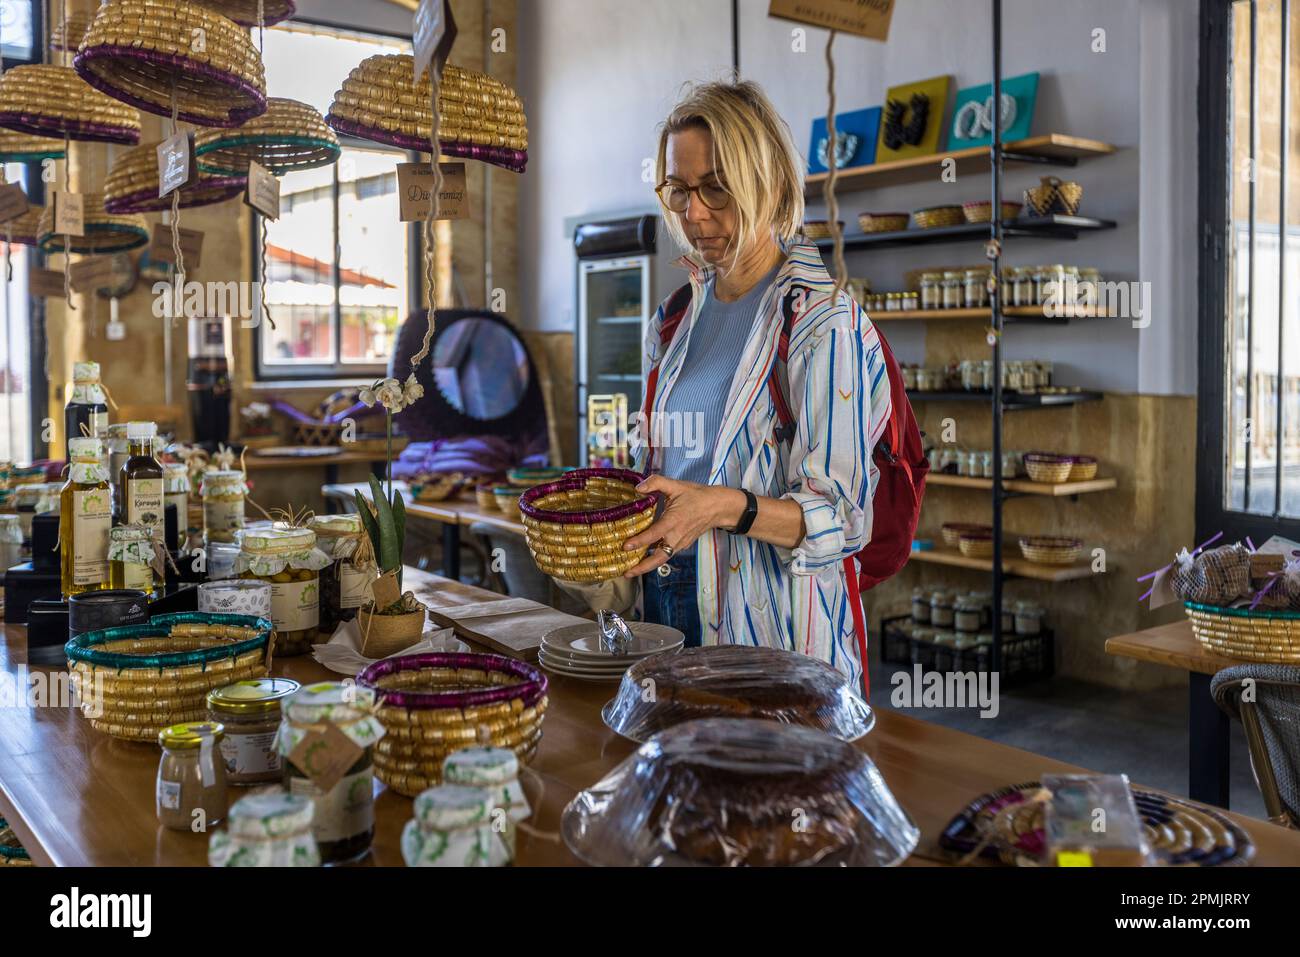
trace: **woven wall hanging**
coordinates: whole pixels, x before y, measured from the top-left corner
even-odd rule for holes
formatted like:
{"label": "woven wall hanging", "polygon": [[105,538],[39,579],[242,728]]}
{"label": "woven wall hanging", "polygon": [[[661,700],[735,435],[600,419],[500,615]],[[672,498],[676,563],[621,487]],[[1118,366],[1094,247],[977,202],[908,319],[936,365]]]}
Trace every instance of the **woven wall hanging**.
{"label": "woven wall hanging", "polygon": [[0,77],[0,127],[36,136],[66,137],[72,140],[134,145],[140,140],[140,119],[138,111],[92,88],[71,67],[43,64],[13,66]]}
{"label": "woven wall hanging", "polygon": [[[429,152],[432,129],[432,88],[426,75],[418,86],[413,84],[414,62],[410,55],[393,54],[370,56],[354,69],[336,94],[326,120],[336,131],[409,150]],[[527,163],[527,124],[521,100],[508,86],[489,76],[447,64],[441,77],[438,100],[440,117],[439,140],[443,156],[473,159],[522,173]]]}
{"label": "woven wall hanging", "polygon": [[63,159],[65,154],[64,142],[60,139],[37,136],[8,130],[0,130],[0,163],[13,162],[17,163],[40,162],[47,159]]}
{"label": "woven wall hanging", "polygon": [[[106,178],[104,188],[104,205],[107,212],[117,214],[156,212],[173,209],[172,195],[160,198],[157,159],[157,142],[149,142],[124,152],[113,165]],[[220,203],[239,195],[245,187],[246,175],[221,175],[200,172],[198,182],[191,186],[180,189],[179,208],[190,208]]]}
{"label": "woven wall hanging", "polygon": [[[206,7],[227,18],[243,26],[258,26],[259,0],[195,0],[200,5]],[[262,0],[263,26],[270,26],[290,18],[296,11],[295,0]]]}
{"label": "woven wall hanging", "polygon": [[79,237],[58,234],[53,231],[52,207],[47,207],[41,217],[38,229],[38,246],[47,253],[101,254],[127,251],[147,245],[149,241],[149,232],[144,219],[137,215],[119,215],[108,213],[104,207],[104,195],[99,193],[83,193],[84,223],[85,236]]}
{"label": "woven wall hanging", "polygon": [[314,107],[294,100],[271,96],[265,113],[232,130],[206,129],[196,135],[195,152],[200,170],[210,173],[245,176],[250,161],[255,161],[277,176],[292,172],[330,165],[338,160],[341,150],[337,136]]}
{"label": "woven wall hanging", "polygon": [[77,72],[92,86],[114,98],[154,114],[169,116],[200,126],[235,127],[266,111],[264,63],[246,33],[234,22],[207,9],[181,0],[110,0],[100,8],[73,62]]}

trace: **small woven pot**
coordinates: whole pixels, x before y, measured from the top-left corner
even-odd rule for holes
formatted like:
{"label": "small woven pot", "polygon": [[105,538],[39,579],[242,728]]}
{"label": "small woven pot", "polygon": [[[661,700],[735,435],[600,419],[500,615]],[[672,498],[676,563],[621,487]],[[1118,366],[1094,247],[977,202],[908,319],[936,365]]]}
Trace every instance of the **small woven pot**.
{"label": "small woven pot", "polygon": [[[370,56],[354,69],[337,92],[325,121],[339,132],[414,151],[429,153],[432,122],[432,90],[426,74],[415,84],[413,56],[403,54]],[[522,173],[527,165],[528,132],[522,102],[510,87],[489,76],[448,65],[444,68],[439,87],[439,143],[442,155],[478,160]]]}
{"label": "small woven pot", "polygon": [[916,227],[923,229],[958,225],[966,221],[963,207],[958,205],[942,205],[916,210],[913,214],[913,220]]}
{"label": "small woven pot", "polygon": [[1073,457],[1069,456],[1032,452],[1023,456],[1026,472],[1031,480],[1035,482],[1053,484],[1064,482],[1070,478],[1073,467]]}
{"label": "small woven pot", "polygon": [[75,141],[101,142],[133,146],[140,141],[141,130],[139,112],[90,87],[71,67],[37,64],[10,67],[0,77],[0,127],[36,136],[68,138]]}
{"label": "small woven pot", "polygon": [[362,638],[362,655],[367,658],[383,659],[418,642],[422,636],[426,620],[425,610],[392,615],[374,614],[370,608],[362,607],[357,614],[357,626]]}
{"label": "small woven pot", "polygon": [[1213,652],[1242,660],[1273,663],[1300,663],[1300,611],[1269,611],[1222,607],[1185,601],[1184,606],[1195,636],[1204,647]]}
{"label": "small woven pot", "polygon": [[314,107],[291,99],[270,97],[266,112],[233,130],[209,129],[200,131],[195,137],[195,153],[200,171],[212,174],[246,177],[250,161],[256,162],[277,176],[330,165],[336,162],[342,152],[337,136]]}
{"label": "small woven pot", "polygon": [[[992,201],[974,201],[963,203],[962,207],[966,222],[971,223],[987,223],[991,221]],[[1002,217],[1003,221],[1017,218],[1023,205],[1013,201],[1002,201]]]}
{"label": "small woven pot", "polygon": [[1081,554],[1083,546],[1081,540],[1059,537],[1034,537],[1020,539],[1019,544],[1022,554],[1026,560],[1037,563],[1059,565],[1069,565],[1076,561]]}
{"label": "small woven pot", "polygon": [[78,237],[54,233],[52,207],[45,207],[38,225],[38,245],[44,252],[70,252],[80,254],[99,254],[128,251],[147,245],[150,237],[146,223],[141,216],[129,214],[112,214],[105,210],[103,193],[83,193],[84,236]]}
{"label": "small woven pot", "polygon": [[[258,27],[258,0],[194,0],[200,5],[208,8],[242,26],[249,27]],[[288,19],[294,15],[296,8],[294,0],[262,0],[262,26],[270,26]]]}
{"label": "small woven pot", "polygon": [[[184,0],[113,0],[99,8],[73,62],[77,72],[88,83],[117,100],[161,116],[172,116],[174,102],[178,119],[201,126],[236,127],[266,111],[264,66],[247,33],[231,20]],[[195,37],[203,38],[203,48],[198,50]]]}
{"label": "small woven pot", "polygon": [[376,713],[387,734],[376,744],[373,758],[377,775],[389,787],[408,797],[441,783],[443,761],[453,751],[477,745],[512,749],[522,763],[533,758],[542,734],[542,721],[548,705],[546,676],[534,666],[502,655],[459,653],[426,653],[382,660],[366,668],[357,678],[360,685],[374,690],[378,707]]}
{"label": "small woven pot", "polygon": [[[112,166],[105,181],[104,204],[107,212],[120,214],[160,212],[172,208],[172,196],[159,197],[159,184],[157,158],[157,142],[148,142],[123,153]],[[246,186],[246,177],[200,173],[198,180],[194,185],[180,190],[179,208],[192,208],[220,203],[239,195]]]}
{"label": "small woven pot", "polygon": [[577,469],[558,480],[533,487],[522,494],[519,505],[528,546],[540,570],[553,577],[575,582],[598,582],[620,577],[644,557],[646,548],[624,551],[623,543],[652,524],[658,494],[643,495],[634,488],[644,477],[630,470],[607,468]]}
{"label": "small woven pot", "polygon": [[65,154],[63,140],[34,135],[8,130],[0,130],[0,163],[19,163],[40,162],[46,159],[63,159]]}
{"label": "small woven pot", "polygon": [[991,536],[992,532],[991,526],[980,524],[956,523],[945,523],[941,528],[942,539],[949,548],[959,548],[961,539],[964,534],[976,536],[986,535]]}
{"label": "small woven pot", "polygon": [[961,534],[959,541],[959,549],[962,555],[972,558],[991,558],[994,550],[994,544],[992,534]]}
{"label": "small woven pot", "polygon": [[1074,215],[1078,213],[1083,193],[1083,187],[1078,182],[1066,182],[1055,176],[1041,177],[1040,185],[1026,189],[1024,193],[1025,202],[1034,213],[1041,216],[1056,213]]}
{"label": "small woven pot", "polygon": [[1098,461],[1095,457],[1078,455],[1071,457],[1071,469],[1068,477],[1070,481],[1087,481],[1096,477],[1098,470]]}
{"label": "small woven pot", "polygon": [[910,213],[859,213],[858,222],[863,233],[874,233],[900,231],[907,228],[910,218]]}
{"label": "small woven pot", "polygon": [[[814,241],[830,239],[832,235],[832,231],[829,222],[825,220],[806,220],[803,225],[803,232],[806,238]],[[845,225],[843,221],[838,221],[839,228],[842,234]]]}

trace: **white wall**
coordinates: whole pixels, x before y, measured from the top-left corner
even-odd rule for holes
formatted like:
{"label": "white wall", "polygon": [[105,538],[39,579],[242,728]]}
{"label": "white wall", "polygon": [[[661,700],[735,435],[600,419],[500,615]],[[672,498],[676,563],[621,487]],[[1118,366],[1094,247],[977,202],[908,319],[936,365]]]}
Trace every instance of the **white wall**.
{"label": "white wall", "polygon": [[413,24],[413,15],[411,11],[386,0],[296,0],[297,17],[351,28],[410,35]]}

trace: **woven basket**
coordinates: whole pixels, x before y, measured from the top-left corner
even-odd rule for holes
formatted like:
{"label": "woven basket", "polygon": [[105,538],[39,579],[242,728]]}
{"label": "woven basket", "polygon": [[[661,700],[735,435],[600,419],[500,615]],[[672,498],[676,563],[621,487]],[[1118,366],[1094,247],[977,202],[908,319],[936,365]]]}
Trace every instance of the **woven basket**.
{"label": "woven basket", "polygon": [[[832,233],[829,222],[824,220],[806,220],[803,225],[803,233],[807,239],[814,241],[831,239]],[[842,234],[845,225],[843,221],[838,221],[839,228]]]}
{"label": "woven basket", "polygon": [[561,479],[533,487],[522,494],[519,502],[527,543],[537,565],[546,574],[566,581],[597,582],[620,577],[644,557],[646,548],[624,551],[624,541],[646,529],[653,521],[658,495],[642,495],[634,489],[644,477],[633,471],[610,468],[577,469]]}
{"label": "woven basket", "polygon": [[476,502],[479,508],[486,511],[497,510],[496,498],[493,490],[494,486],[490,484],[486,485],[480,485],[475,487],[475,496]]}
{"label": "woven basket", "polygon": [[[415,85],[413,57],[404,54],[372,55],[352,70],[335,97],[325,121],[337,131],[405,149],[429,153],[432,120],[431,87],[425,76]],[[440,145],[443,156],[475,159],[522,173],[527,163],[528,132],[522,102],[510,87],[487,75],[448,65],[444,68],[439,87]]]}
{"label": "woven basket", "polygon": [[1078,182],[1066,182],[1055,176],[1041,177],[1040,185],[1026,189],[1024,193],[1025,202],[1033,212],[1040,216],[1055,213],[1074,215],[1078,213],[1083,193],[1083,187]]}
{"label": "woven basket", "polygon": [[1242,660],[1273,663],[1300,663],[1300,611],[1269,611],[1222,607],[1185,601],[1184,607],[1196,638],[1209,651]]}
{"label": "woven basket", "polygon": [[959,548],[962,534],[981,535],[992,535],[992,530],[991,526],[979,524],[959,523],[945,523],[941,528],[942,539],[949,548]]}
{"label": "woven basket", "polygon": [[211,129],[199,131],[195,140],[195,153],[200,170],[208,173],[241,176],[246,176],[250,161],[255,161],[275,175],[327,166],[339,160],[341,149],[337,136],[314,107],[291,99],[269,97],[267,111],[234,130]]}
{"label": "woven basket", "polygon": [[[258,0],[194,0],[200,5],[208,8],[242,26],[251,27],[258,27]],[[262,26],[270,26],[290,18],[296,11],[295,0],[262,0]]]}
{"label": "woven basket", "polygon": [[522,488],[527,488],[537,484],[558,479],[564,476],[566,472],[573,470],[557,467],[545,467],[525,468],[511,468],[507,472],[507,480],[510,485]]}
{"label": "woven basket", "polygon": [[0,163],[17,163],[40,162],[46,159],[63,159],[65,154],[63,140],[47,137],[35,136],[10,130],[0,130]]}
{"label": "woven basket", "polygon": [[29,206],[28,211],[21,216],[0,225],[0,241],[9,241],[16,245],[39,246],[39,232],[40,220],[44,212],[44,207],[36,206]]}
{"label": "woven basket", "polygon": [[[160,116],[171,116],[175,98],[178,119],[201,126],[236,127],[266,111],[264,68],[259,54],[245,31],[228,19],[185,0],[114,0],[99,8],[74,60],[75,69],[90,85],[116,99]],[[204,49],[195,49],[195,36],[204,38]]]}
{"label": "woven basket", "polygon": [[1071,469],[1068,477],[1070,481],[1087,481],[1096,477],[1098,470],[1098,462],[1096,458],[1089,456],[1073,456]]}
{"label": "woven basket", "polygon": [[959,539],[958,547],[962,555],[971,558],[991,558],[994,551],[994,542],[991,534],[962,534]]}
{"label": "woven basket", "polygon": [[965,214],[961,205],[943,205],[917,210],[913,213],[913,220],[917,228],[923,229],[958,225],[965,222]]}
{"label": "woven basket", "polygon": [[1024,457],[1026,472],[1033,482],[1054,484],[1065,482],[1070,478],[1073,467],[1073,460],[1072,456],[1056,455],[1044,453],[1027,453]]}
{"label": "woven basket", "polygon": [[98,91],[83,81],[71,67],[38,64],[9,67],[0,77],[0,127],[37,136],[67,137],[71,140],[133,145],[139,142],[141,133],[139,112]]}
{"label": "woven basket", "polygon": [[[975,201],[963,203],[962,207],[965,221],[969,223],[989,223],[991,219],[992,201]],[[1001,201],[1003,221],[1017,218],[1023,205],[1013,201]]]}
{"label": "woven basket", "polygon": [[143,624],[88,632],[71,639],[65,647],[72,679],[83,714],[95,729],[116,738],[156,743],[159,730],[180,722],[206,720],[208,691],[242,680],[266,676],[269,666],[269,642],[274,627],[269,620],[236,615],[201,613],[160,615]]}
{"label": "woven basket", "polygon": [[67,10],[66,15],[66,33],[64,27],[64,21],[56,16],[52,22],[49,42],[51,49],[72,53],[76,52],[89,29],[94,17],[93,11],[77,11]]}
{"label": "woven basket", "polygon": [[[124,152],[112,166],[105,181],[104,200],[106,211],[119,214],[159,212],[172,209],[172,196],[159,197],[157,142],[149,142]],[[180,189],[179,208],[191,208],[220,203],[239,195],[245,187],[246,175],[234,176],[200,173],[196,184]]]}
{"label": "woven basket", "polygon": [[105,211],[103,193],[83,193],[84,236],[78,237],[54,233],[52,205],[43,211],[38,228],[38,245],[45,252],[70,252],[80,254],[102,254],[127,251],[149,244],[149,232],[144,219],[140,215],[114,214]]}
{"label": "woven basket", "polygon": [[870,233],[889,232],[906,230],[910,219],[910,213],[860,213],[857,221],[863,233]]}
{"label": "woven basket", "polygon": [[1020,538],[1019,543],[1022,554],[1026,560],[1037,563],[1057,565],[1069,565],[1076,561],[1082,552],[1082,542],[1076,539],[1053,537]]}
{"label": "woven basket", "polygon": [[548,705],[546,676],[534,666],[502,655],[462,653],[426,653],[382,660],[366,668],[357,678],[360,685],[376,691],[377,716],[385,728],[385,736],[376,744],[373,759],[378,778],[395,791],[408,797],[441,783],[443,760],[453,751],[476,745],[510,748],[523,763],[532,760],[542,734],[542,721]]}
{"label": "woven basket", "polygon": [[496,507],[507,517],[517,520],[521,518],[519,503],[522,492],[516,488],[496,488],[494,492]]}

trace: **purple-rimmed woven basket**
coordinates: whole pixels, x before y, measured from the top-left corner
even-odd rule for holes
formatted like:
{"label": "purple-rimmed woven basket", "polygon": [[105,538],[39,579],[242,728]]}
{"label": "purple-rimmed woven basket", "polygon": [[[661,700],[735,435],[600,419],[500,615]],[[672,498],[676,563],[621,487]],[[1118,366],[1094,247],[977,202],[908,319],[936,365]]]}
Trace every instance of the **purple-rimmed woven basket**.
{"label": "purple-rimmed woven basket", "polygon": [[557,492],[574,491],[584,488],[589,478],[605,478],[623,480],[636,486],[647,477],[632,470],[612,468],[589,468],[575,470],[558,479],[534,486],[523,493],[520,500],[520,513],[538,521],[566,524],[592,524],[615,521],[637,514],[654,507],[658,499],[657,495],[651,494],[628,503],[586,512],[570,512],[545,509],[531,505],[535,500]]}
{"label": "purple-rimmed woven basket", "polygon": [[70,140],[82,142],[99,142],[120,145],[137,145],[140,139],[140,130],[115,125],[110,123],[73,120],[18,111],[2,111],[0,115],[0,127],[36,136],[53,137],[67,135]]}
{"label": "purple-rimmed woven basket", "polygon": [[[358,684],[374,690],[381,705],[413,710],[423,710],[479,707],[518,699],[528,706],[534,705],[546,695],[548,684],[547,676],[538,668],[521,661],[501,655],[472,653],[431,652],[381,660],[367,667],[358,677]],[[422,670],[427,668],[470,669],[501,673],[519,678],[519,682],[479,691],[420,692],[384,688],[379,682],[383,677],[408,671]]]}
{"label": "purple-rimmed woven basket", "polygon": [[[246,178],[233,176],[211,176],[204,174],[195,186],[180,189],[179,208],[195,208],[224,202],[241,194],[246,187]],[[120,196],[105,196],[105,208],[107,212],[118,214],[159,212],[172,209],[172,195],[160,198],[156,188],[139,190]]]}
{"label": "purple-rimmed woven basket", "polygon": [[[525,173],[529,153],[525,150],[453,141],[440,141],[440,153],[445,156],[475,160],[501,167],[516,173]],[[428,138],[409,135],[396,130],[386,130],[361,124],[331,113],[325,118],[328,125],[338,132],[409,150],[428,153],[430,144]]]}

